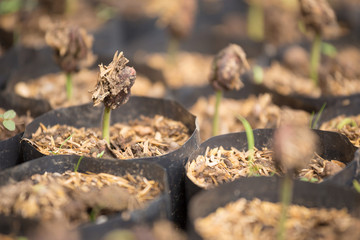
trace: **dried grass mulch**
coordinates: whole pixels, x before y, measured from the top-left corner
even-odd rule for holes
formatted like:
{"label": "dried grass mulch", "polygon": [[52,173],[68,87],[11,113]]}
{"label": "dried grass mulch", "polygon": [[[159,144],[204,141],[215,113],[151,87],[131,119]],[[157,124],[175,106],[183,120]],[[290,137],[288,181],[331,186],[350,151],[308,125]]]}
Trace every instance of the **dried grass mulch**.
{"label": "dried grass mulch", "polygon": [[[210,240],[225,239],[229,240],[236,239],[256,239],[269,240],[276,239],[277,235],[277,230],[281,212],[281,204],[268,202],[255,199],[251,201],[242,198],[234,202],[230,203],[223,207],[219,208],[214,212],[204,218],[199,218],[195,220],[195,227],[198,233],[202,236],[204,240]],[[289,205],[287,220],[285,224],[286,230],[286,239],[298,240],[313,239],[360,239],[360,223],[359,219],[353,217],[345,210],[312,208],[296,205]]]}
{"label": "dried grass mulch", "polygon": [[[208,146],[204,155],[198,155],[196,159],[188,162],[186,166],[187,171],[187,175],[194,183],[203,188],[211,188],[223,183],[230,182],[242,177],[255,176],[260,176],[284,175],[284,170],[276,168],[273,158],[273,151],[266,148],[260,149],[262,150],[255,149],[254,153],[254,157],[252,161],[248,161],[249,151],[240,151],[233,147],[229,150],[226,150],[222,147],[210,149]],[[313,158],[307,167],[299,171],[295,177],[308,181],[315,182],[320,182],[325,178],[334,174],[342,169],[346,166],[345,164],[336,160],[327,161],[315,153]]]}
{"label": "dried grass mulch", "polygon": [[105,173],[93,174],[95,173],[82,173],[68,171],[62,174],[58,173],[46,173],[42,175],[38,174],[34,175],[30,179],[15,183],[6,185],[0,188],[0,193],[2,197],[0,200],[0,213],[6,215],[13,215],[21,216],[25,218],[38,219],[45,222],[62,220],[72,228],[77,225],[91,220],[91,214],[95,217],[105,214],[112,214],[120,211],[126,213],[133,210],[143,208],[160,194],[160,187],[157,182],[138,176],[127,174],[121,177]]}
{"label": "dried grass mulch", "polygon": [[33,135],[31,139],[24,139],[29,142],[38,150],[45,155],[62,154],[70,155],[72,154],[96,157],[102,156],[112,158],[125,159],[156,156],[159,156],[175,150],[184,144],[190,137],[188,129],[183,123],[169,119],[157,114],[154,118],[145,117],[126,123],[116,123],[110,127],[110,147],[102,137],[100,128],[76,128],[71,126],[61,125],[57,125],[48,128],[41,124],[38,129]]}
{"label": "dried grass mulch", "polygon": [[[351,143],[355,145],[356,147],[360,147],[360,113],[359,115],[353,116],[349,116],[341,115],[334,118],[324,123],[320,126],[320,130],[333,131],[343,134],[348,137]],[[344,123],[344,121],[347,121],[347,124],[343,125],[342,123]],[[341,127],[342,124],[343,126]]]}
{"label": "dried grass mulch", "polygon": [[[219,128],[219,134],[224,134],[232,132],[244,131],[245,130],[241,122],[236,115],[240,115],[247,119],[253,129],[262,128],[275,128],[279,126],[283,123],[290,122],[293,124],[304,125],[308,126],[310,119],[310,114],[301,110],[296,110],[286,107],[279,107],[273,103],[270,94],[263,94],[259,96],[251,96],[246,99],[240,100],[224,98],[221,101],[219,109],[219,117],[220,121]],[[191,107],[190,112],[197,116],[200,128],[200,136],[202,141],[203,141],[211,137],[212,121],[214,113],[215,97],[213,96],[207,98],[202,97]]]}

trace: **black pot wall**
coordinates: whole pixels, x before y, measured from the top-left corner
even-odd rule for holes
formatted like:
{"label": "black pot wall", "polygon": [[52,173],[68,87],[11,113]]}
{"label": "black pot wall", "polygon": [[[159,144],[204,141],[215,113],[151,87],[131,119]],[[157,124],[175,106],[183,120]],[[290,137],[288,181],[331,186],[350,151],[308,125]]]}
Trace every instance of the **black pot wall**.
{"label": "black pot wall", "polygon": [[[216,210],[217,208],[225,206],[226,204],[237,200],[243,198],[250,200],[257,198],[264,201],[279,202],[279,194],[281,183],[281,178],[273,177],[254,177],[252,178],[242,178],[230,183],[224,184],[214,189],[202,191],[191,200],[189,207],[189,219],[188,223],[189,235],[189,239],[202,239],[194,229],[194,221],[198,218],[205,217]],[[295,180],[292,200],[292,204],[298,204],[306,207],[346,209],[356,217],[360,217],[360,195],[353,191],[329,184],[325,185],[317,184]]]}
{"label": "black pot wall", "polygon": [[[353,97],[350,102],[341,102],[330,108],[325,108],[323,112],[318,117],[319,113],[315,116],[320,118],[315,127],[318,128],[324,123],[340,115],[351,116],[360,114],[359,103],[360,105],[360,97]],[[360,181],[360,150],[357,150],[354,155],[354,161],[350,164],[342,171],[338,174],[329,178],[327,181],[332,183],[337,184],[348,187],[353,187],[353,180]]]}
{"label": "black pot wall", "polygon": [[1,171],[7,168],[12,167],[21,163],[22,161],[22,156],[21,145],[20,143],[23,133],[20,133],[11,138],[1,141],[0,142],[0,171]]}
{"label": "black pot wall", "polygon": [[[115,161],[103,159],[99,160],[95,158],[84,157],[81,162],[78,169],[79,172],[107,173],[119,176],[125,175],[127,173],[138,175],[157,181],[160,185],[162,191],[160,197],[156,199],[145,209],[136,210],[132,212],[129,220],[123,220],[120,214],[110,217],[108,221],[102,224],[84,224],[78,228],[82,236],[87,236],[82,239],[99,239],[107,232],[123,225],[132,225],[138,223],[155,221],[157,219],[170,217],[170,205],[169,186],[167,180],[166,170],[157,164],[143,161]],[[69,170],[73,171],[79,159],[79,156],[64,156],[58,155],[56,156],[48,156],[33,160],[4,171],[0,173],[0,187],[15,181],[16,182],[30,178],[33,174],[43,174],[46,172],[57,172],[62,173]],[[25,234],[31,231],[37,224],[37,220],[25,219],[14,216],[6,217],[1,215],[0,220],[0,232],[7,234],[11,233],[20,234]],[[16,231],[19,229],[21,232]]]}
{"label": "black pot wall", "polygon": [[[319,142],[318,154],[325,159],[338,160],[348,165],[353,160],[356,149],[345,136],[337,133],[318,130],[313,130],[319,137]],[[187,161],[193,161],[199,155],[204,155],[207,147],[213,148],[222,146],[226,149],[234,147],[241,151],[242,150],[247,150],[248,146],[246,134],[245,132],[236,132],[238,133],[233,133],[216,136],[209,139],[201,144],[198,149],[191,153]],[[253,131],[255,143],[255,147],[259,149],[263,147],[272,148],[273,136],[275,129],[255,129]],[[202,188],[191,181],[186,174],[185,179],[186,200],[188,201],[202,189]]]}
{"label": "black pot wall", "polygon": [[[128,103],[112,111],[111,124],[118,122],[125,122],[136,119],[143,115],[144,116],[152,117],[158,114],[174,120],[180,121],[188,127],[191,135],[189,139],[183,146],[176,150],[167,154],[157,157],[140,158],[143,160],[158,163],[166,169],[168,173],[173,208],[172,217],[177,223],[183,226],[185,223],[185,216],[184,175],[185,177],[184,166],[186,161],[191,152],[198,147],[199,141],[198,127],[195,122],[196,118],[177,103],[173,101],[160,99],[132,96]],[[46,126],[52,126],[58,124],[65,124],[76,127],[95,127],[100,126],[103,109],[102,107],[93,107],[91,103],[79,106],[60,109],[51,111],[37,118],[30,124],[26,127],[23,138],[31,138],[31,135],[37,130],[40,122]],[[22,148],[24,152],[24,161],[28,161],[42,156],[44,156],[26,141],[22,141]]]}
{"label": "black pot wall", "polygon": [[358,96],[353,96],[348,100],[350,101],[343,101],[336,104],[330,107],[326,107],[320,115],[320,117],[317,113],[315,117],[318,117],[319,119],[315,127],[318,128],[324,123],[340,115],[350,116],[353,115],[357,116],[356,115],[360,114],[360,110],[359,106],[360,102],[360,95],[356,95]]}

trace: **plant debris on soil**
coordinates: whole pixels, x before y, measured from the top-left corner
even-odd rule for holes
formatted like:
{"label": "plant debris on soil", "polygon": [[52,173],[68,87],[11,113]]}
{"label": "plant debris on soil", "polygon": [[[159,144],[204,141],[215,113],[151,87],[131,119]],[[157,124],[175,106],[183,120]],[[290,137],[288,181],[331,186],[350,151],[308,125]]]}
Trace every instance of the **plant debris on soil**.
{"label": "plant debris on soil", "polygon": [[[20,115],[20,117],[17,113],[15,117],[13,120],[15,123],[15,127],[16,127],[14,131],[10,131],[7,129],[1,124],[0,125],[0,141],[5,140],[16,135],[17,134],[22,132],[25,130],[25,126],[30,123],[33,119],[30,115],[30,112],[29,112],[25,115]],[[0,108],[0,114],[3,114],[7,111],[4,109]]]}
{"label": "plant debris on soil", "polygon": [[[240,115],[247,119],[253,129],[262,128],[276,128],[281,124],[287,122],[300,125],[308,125],[310,120],[310,114],[301,110],[294,110],[284,106],[280,107],[273,103],[270,94],[264,94],[257,97],[253,95],[246,99],[240,100],[225,98],[221,99],[221,106],[219,109],[220,122],[219,129],[219,134],[223,134],[233,132],[244,131],[244,128],[241,122],[236,116]],[[212,118],[214,114],[215,97],[213,96],[208,98],[202,97],[190,108],[190,112],[196,116],[197,116],[199,123],[201,140],[203,141],[211,137],[212,122]]]}
{"label": "plant debris on soil", "polygon": [[[260,150],[255,148],[253,160],[249,161],[248,156],[249,158],[250,151],[240,151],[232,146],[230,150],[226,150],[222,147],[214,148],[210,149],[209,146],[206,150],[204,155],[198,155],[197,158],[187,163],[187,176],[196,184],[201,187],[206,189],[214,187],[224,183],[233,181],[238,178],[253,176],[261,176],[284,175],[284,170],[277,168],[275,163],[273,160],[273,151],[265,147]],[[296,177],[306,181],[316,182],[320,182],[325,178],[332,175],[341,170],[345,167],[345,164],[336,160],[329,161],[321,158],[316,152],[307,167],[296,173]]]}
{"label": "plant debris on soil", "polygon": [[64,173],[46,173],[42,175],[38,174],[34,175],[29,179],[19,182],[6,185],[0,188],[1,197],[0,202],[0,213],[5,215],[20,216],[24,218],[37,219],[42,221],[63,220],[70,224],[72,228],[76,225],[93,220],[91,218],[123,211],[125,217],[127,212],[145,207],[147,203],[156,198],[160,193],[160,187],[158,183],[140,176],[135,176],[128,174],[121,177],[105,173],[94,174],[89,172],[85,173],[67,171]]}
{"label": "plant debris on soil", "polygon": [[[349,116],[341,115],[334,118],[324,123],[320,126],[320,130],[331,131],[335,131],[344,135],[347,136],[351,143],[355,145],[356,147],[360,147],[360,128],[359,130],[360,122],[360,113],[359,115],[353,116]],[[347,121],[347,124],[343,125],[344,121]]]}
{"label": "plant debris on soil", "polygon": [[[74,98],[70,101],[67,100],[65,88],[66,78],[65,74],[62,73],[48,74],[36,79],[31,80],[27,82],[20,82],[15,85],[14,91],[21,96],[28,98],[43,99],[47,100],[54,109],[56,108],[65,107],[87,103],[91,101],[92,94],[90,92],[91,88],[96,85],[98,73],[99,71],[82,69],[80,72],[73,74],[73,86]],[[141,75],[139,75],[132,89],[132,93],[136,95],[155,97],[160,97],[164,96],[166,90],[163,84],[159,83],[153,83],[147,78]]]}
{"label": "plant debris on soil", "polygon": [[[228,239],[261,239],[265,240],[276,239],[277,233],[277,229],[280,218],[282,206],[281,204],[264,201],[255,198],[251,201],[242,198],[234,202],[228,204],[224,207],[219,208],[214,212],[203,218],[199,218],[195,220],[195,229],[205,240]],[[360,223],[359,219],[353,217],[348,213],[346,209],[339,210],[335,209],[315,208],[309,208],[298,205],[289,205],[287,220],[285,224],[286,228],[286,239],[355,239],[359,239],[360,235],[359,227]]]}
{"label": "plant debris on soil", "polygon": [[186,86],[202,86],[209,83],[208,76],[210,75],[211,65],[213,57],[210,55],[205,55],[196,53],[182,52],[180,51],[174,64],[169,64],[168,57],[164,54],[156,54],[146,55],[144,60],[144,55],[139,53],[135,58],[137,62],[145,62],[151,67],[158,70],[162,71],[164,75],[166,83],[170,88],[178,88]]}
{"label": "plant debris on soil", "polygon": [[143,116],[139,119],[126,123],[116,123],[110,127],[110,148],[107,144],[105,140],[103,140],[100,128],[77,128],[65,125],[56,125],[48,128],[41,124],[37,131],[33,134],[31,139],[24,139],[29,142],[38,150],[45,155],[62,154],[72,155],[72,154],[96,157],[103,154],[103,157],[123,159],[157,156],[162,155],[177,149],[185,143],[190,137],[188,129],[183,123],[169,119],[157,114],[154,118],[145,117]]}
{"label": "plant debris on soil", "polygon": [[339,51],[335,58],[325,57],[319,71],[319,78],[320,82],[319,86],[314,85],[309,76],[309,54],[303,49],[299,47],[291,47],[284,55],[284,65],[276,61],[273,62],[270,67],[266,68],[264,71],[264,75],[263,84],[270,88],[275,90],[280,93],[285,95],[289,95],[293,94],[311,96],[311,97],[330,96],[348,95],[360,92],[360,72],[354,63],[358,62],[360,58],[360,50],[355,47],[347,47]]}

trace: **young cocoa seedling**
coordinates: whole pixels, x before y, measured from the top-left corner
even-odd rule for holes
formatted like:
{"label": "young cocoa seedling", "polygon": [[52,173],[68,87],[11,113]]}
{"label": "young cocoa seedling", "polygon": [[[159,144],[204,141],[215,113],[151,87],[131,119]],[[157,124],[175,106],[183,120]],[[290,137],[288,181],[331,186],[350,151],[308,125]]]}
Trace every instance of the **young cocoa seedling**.
{"label": "young cocoa seedling", "polygon": [[10,131],[14,131],[15,129],[15,122],[13,120],[14,117],[15,119],[16,113],[14,110],[9,110],[4,113],[5,114],[0,114],[0,119],[2,119],[2,123],[4,127]]}
{"label": "young cocoa seedling", "polygon": [[235,44],[230,44],[225,48],[220,51],[215,57],[213,61],[212,66],[210,77],[210,83],[216,92],[216,97],[215,110],[213,119],[212,134],[214,136],[218,134],[219,122],[219,107],[222,97],[223,91],[234,90],[239,90],[243,85],[243,84],[240,78],[241,74],[250,69],[250,67],[247,61],[245,53],[241,47]]}
{"label": "young cocoa seedling", "polygon": [[334,12],[331,8],[326,0],[299,0],[300,5],[301,17],[302,21],[307,31],[311,33],[314,37],[312,45],[311,53],[310,66],[310,76],[316,86],[318,86],[318,69],[321,58],[322,37],[326,27],[335,23],[336,21],[336,17]]}
{"label": "young cocoa seedling", "polygon": [[76,27],[66,27],[65,24],[56,24],[50,27],[45,36],[46,43],[55,50],[55,59],[57,63],[66,75],[66,85],[67,99],[71,100],[73,95],[72,90],[72,75],[78,71],[82,68],[87,67],[94,63],[95,57],[92,52],[91,47],[92,49],[93,37],[88,35],[84,29]]}
{"label": "young cocoa seedling", "polygon": [[288,208],[291,202],[293,189],[293,181],[292,177],[295,172],[307,166],[316,150],[318,143],[317,136],[309,128],[287,125],[282,125],[274,132],[274,158],[276,163],[280,169],[283,169],[284,175],[280,192],[280,197],[282,205],[281,215],[280,218],[277,239],[286,239],[285,234],[286,231],[285,226]]}
{"label": "young cocoa seedling", "polygon": [[108,144],[110,143],[110,135],[109,131],[111,110],[116,108],[126,103],[129,99],[131,92],[131,88],[135,82],[136,76],[136,72],[133,67],[125,66],[130,61],[124,57],[123,52],[116,52],[112,61],[107,67],[102,64],[99,65],[100,71],[97,84],[96,85],[95,90],[92,91],[92,99],[95,106],[103,102],[104,106],[105,106],[103,115],[102,126],[102,135]]}

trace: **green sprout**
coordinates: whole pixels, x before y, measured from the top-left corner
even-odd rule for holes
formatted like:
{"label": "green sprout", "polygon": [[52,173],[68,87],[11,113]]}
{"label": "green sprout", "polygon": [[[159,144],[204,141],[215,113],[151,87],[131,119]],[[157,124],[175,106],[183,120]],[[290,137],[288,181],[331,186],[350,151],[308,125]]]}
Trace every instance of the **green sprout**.
{"label": "green sprout", "polygon": [[316,34],[313,41],[311,50],[310,69],[310,76],[316,86],[318,86],[318,68],[320,63],[321,55],[321,44],[322,42],[320,34]]}
{"label": "green sprout", "polygon": [[249,176],[259,176],[258,171],[259,173],[259,169],[258,167],[254,162],[255,141],[254,139],[253,130],[251,126],[247,120],[243,117],[239,115],[237,117],[242,123],[244,127],[246,133],[248,146],[248,153],[249,153],[248,157],[249,171],[250,169]]}
{"label": "green sprout", "polygon": [[330,56],[328,57],[334,58],[337,54],[337,50],[335,46],[329,43],[327,43],[323,42],[321,46],[321,52],[325,55]]}
{"label": "green sprout", "polygon": [[337,129],[340,130],[347,125],[351,125],[353,127],[357,127],[357,125],[356,121],[350,118],[346,118],[344,119],[337,125]]}
{"label": "green sprout", "polygon": [[97,154],[96,158],[102,158],[105,152],[104,149],[103,151],[98,154]]}
{"label": "green sprout", "polygon": [[58,151],[54,152],[50,151],[53,155],[57,155],[59,151],[59,149],[60,151],[65,143],[66,145],[66,141],[67,143],[72,137],[74,133],[73,133],[63,141],[60,146]]}
{"label": "green sprout", "polygon": [[0,15],[8,14],[18,12],[21,8],[22,4],[22,0],[4,0],[0,1]]}
{"label": "green sprout", "polygon": [[313,182],[318,182],[318,179],[314,177],[310,178],[312,179],[305,178],[307,177],[303,177],[299,179],[302,181],[308,182],[315,183]]}
{"label": "green sprout", "polygon": [[355,190],[359,193],[360,193],[360,184],[355,178],[353,181],[353,186]]}
{"label": "green sprout", "polygon": [[249,7],[247,15],[247,31],[249,38],[255,41],[263,41],[264,37],[265,28],[264,23],[264,11],[263,6],[257,1],[253,1],[253,0],[249,2]]}
{"label": "green sprout", "polygon": [[313,111],[310,117],[310,127],[311,129],[315,129],[322,114],[326,106],[326,102],[325,102],[320,109],[314,121],[314,117],[315,113]]}
{"label": "green sprout", "polygon": [[0,118],[2,119],[2,123],[4,127],[10,131],[14,131],[15,129],[15,123],[13,119],[15,118],[16,114],[17,113],[13,110],[9,110],[4,113],[5,114],[0,114]]}
{"label": "green sprout", "polygon": [[263,68],[259,66],[254,66],[253,69],[253,78],[256,84],[261,84],[263,82],[264,76]]}
{"label": "green sprout", "polygon": [[74,168],[74,172],[77,172],[81,162],[84,157],[85,156],[80,156],[80,158],[79,158],[77,163]]}

